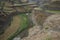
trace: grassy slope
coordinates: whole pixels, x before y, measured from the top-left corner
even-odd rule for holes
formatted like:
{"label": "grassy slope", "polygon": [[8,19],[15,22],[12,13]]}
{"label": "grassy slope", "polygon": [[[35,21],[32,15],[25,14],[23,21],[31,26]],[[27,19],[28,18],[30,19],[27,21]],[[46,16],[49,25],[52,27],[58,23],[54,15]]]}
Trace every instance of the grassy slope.
{"label": "grassy slope", "polygon": [[20,14],[17,16],[20,16],[21,20],[20,27],[14,34],[10,36],[7,40],[11,40],[15,37],[25,29],[28,27],[28,19],[26,14]]}
{"label": "grassy slope", "polygon": [[[54,13],[60,13],[60,10],[45,10],[45,12]],[[39,10],[43,11],[44,10],[40,7],[39,6]]]}
{"label": "grassy slope", "polygon": [[45,10],[46,12],[53,13],[60,13],[60,10],[55,11],[53,10]]}

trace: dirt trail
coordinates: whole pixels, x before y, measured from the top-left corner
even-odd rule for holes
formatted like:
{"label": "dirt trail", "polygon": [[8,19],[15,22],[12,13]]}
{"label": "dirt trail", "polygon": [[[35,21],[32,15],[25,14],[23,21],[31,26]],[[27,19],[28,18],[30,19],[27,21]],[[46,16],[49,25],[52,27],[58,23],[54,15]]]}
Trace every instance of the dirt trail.
{"label": "dirt trail", "polygon": [[8,37],[14,33],[15,33],[18,28],[19,28],[20,24],[20,17],[19,16],[15,16],[14,15],[13,20],[10,27],[6,30],[4,34],[0,36],[0,40],[7,40]]}
{"label": "dirt trail", "polygon": [[[43,25],[43,30],[40,30],[40,26],[35,26],[31,28],[28,30],[29,34],[28,36],[23,38],[22,40],[60,40],[60,30],[59,32],[60,28],[60,15],[59,14],[56,14],[49,16],[46,20]],[[46,27],[47,27],[47,28],[46,29]]]}

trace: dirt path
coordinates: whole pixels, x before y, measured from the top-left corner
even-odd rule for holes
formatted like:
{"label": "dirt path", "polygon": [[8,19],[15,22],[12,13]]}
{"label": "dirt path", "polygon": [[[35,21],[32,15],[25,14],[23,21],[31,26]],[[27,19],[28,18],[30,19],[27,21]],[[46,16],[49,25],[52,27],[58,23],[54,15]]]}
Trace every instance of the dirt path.
{"label": "dirt path", "polygon": [[[22,38],[22,40],[60,40],[60,15],[58,14],[54,14],[56,15],[52,15],[47,18],[43,25],[44,27],[43,28],[45,29],[41,30],[40,31],[40,26],[35,26],[31,28],[28,30],[29,34],[27,37]],[[47,27],[49,28],[46,28]]]}
{"label": "dirt path", "polygon": [[19,16],[15,16],[14,15],[13,20],[10,27],[6,30],[4,34],[0,36],[0,40],[7,40],[8,37],[14,33],[15,33],[18,28],[19,28],[20,24],[20,17]]}
{"label": "dirt path", "polygon": [[21,39],[22,40],[42,40],[49,34],[43,33],[45,32],[41,33],[40,26],[35,26],[33,27],[28,30],[29,34],[28,36]]}

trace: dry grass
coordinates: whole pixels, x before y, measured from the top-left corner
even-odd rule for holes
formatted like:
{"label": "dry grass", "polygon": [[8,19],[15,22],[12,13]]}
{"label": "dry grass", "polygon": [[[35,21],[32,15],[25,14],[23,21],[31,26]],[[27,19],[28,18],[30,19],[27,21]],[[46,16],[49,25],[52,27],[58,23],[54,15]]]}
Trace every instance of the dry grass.
{"label": "dry grass", "polygon": [[14,15],[13,20],[10,27],[7,29],[6,30],[4,34],[0,36],[0,40],[7,40],[7,38],[15,32],[17,32],[15,31],[19,28],[20,24],[20,20],[19,16],[15,16]]}
{"label": "dry grass", "polygon": [[48,15],[43,12],[42,12],[39,10],[32,12],[32,19],[35,19],[32,21],[35,21],[38,25],[42,25],[45,20],[46,19]]}

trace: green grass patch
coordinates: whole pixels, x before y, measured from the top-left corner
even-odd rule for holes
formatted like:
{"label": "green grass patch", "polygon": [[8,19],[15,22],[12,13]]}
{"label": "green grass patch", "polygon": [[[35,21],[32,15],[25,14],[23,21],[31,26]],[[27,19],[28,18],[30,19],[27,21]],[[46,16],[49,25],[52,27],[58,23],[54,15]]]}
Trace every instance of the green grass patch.
{"label": "green grass patch", "polygon": [[53,13],[60,13],[60,10],[45,10],[46,12]]}
{"label": "green grass patch", "polygon": [[13,40],[14,36],[15,37],[28,27],[29,22],[28,24],[28,18],[26,14],[20,14],[17,16],[20,16],[21,22],[20,21],[20,26],[14,34],[10,36],[7,40]]}
{"label": "green grass patch", "polygon": [[47,37],[45,40],[52,40],[51,37]]}
{"label": "green grass patch", "polygon": [[[45,12],[54,13],[60,13],[60,10],[45,10]],[[38,8],[42,11],[44,10],[40,7]]]}

